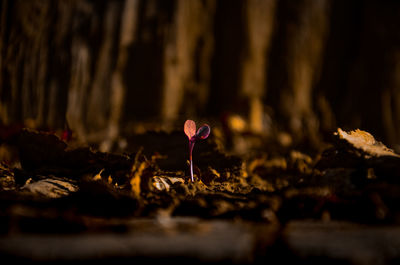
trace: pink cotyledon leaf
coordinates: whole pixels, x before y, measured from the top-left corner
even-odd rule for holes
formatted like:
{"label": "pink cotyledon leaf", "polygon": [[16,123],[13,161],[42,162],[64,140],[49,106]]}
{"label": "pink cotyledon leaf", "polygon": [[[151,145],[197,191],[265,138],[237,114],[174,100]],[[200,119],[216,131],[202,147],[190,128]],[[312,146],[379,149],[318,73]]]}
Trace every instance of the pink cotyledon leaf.
{"label": "pink cotyledon leaf", "polygon": [[188,136],[189,140],[189,154],[190,170],[191,178],[192,182],[194,182],[193,169],[193,165],[192,154],[195,142],[199,139],[206,139],[209,135],[211,130],[209,125],[205,124],[200,127],[196,134],[196,126],[195,122],[191,120],[187,120],[184,125],[184,131],[187,136]]}
{"label": "pink cotyledon leaf", "polygon": [[187,120],[184,125],[184,131],[187,136],[188,136],[189,140],[191,140],[194,135],[195,137],[196,133],[196,125],[194,121],[192,120]]}
{"label": "pink cotyledon leaf", "polygon": [[210,132],[210,126],[206,124],[205,124],[199,128],[196,134],[196,138],[199,139],[205,139],[209,136]]}

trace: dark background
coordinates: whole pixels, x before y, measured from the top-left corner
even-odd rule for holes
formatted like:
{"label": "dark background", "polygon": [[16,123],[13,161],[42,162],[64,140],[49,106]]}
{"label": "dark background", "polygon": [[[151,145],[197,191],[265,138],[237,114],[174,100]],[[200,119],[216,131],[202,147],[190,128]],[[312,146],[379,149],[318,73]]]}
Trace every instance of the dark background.
{"label": "dark background", "polygon": [[164,129],[181,128],[185,119],[189,118],[209,121],[213,125],[218,125],[231,115],[241,115],[246,122],[246,130],[252,133],[275,137],[275,132],[285,132],[291,136],[293,144],[304,142],[315,143],[324,139],[339,127],[349,130],[359,128],[369,132],[395,150],[400,151],[400,33],[399,29],[400,1],[266,0],[193,0],[57,1],[43,0],[32,1],[2,0],[1,4],[0,27],[0,119],[4,127],[16,124],[50,130],[64,128],[66,121],[82,142],[116,138],[121,132],[140,125],[146,129],[157,127]]}

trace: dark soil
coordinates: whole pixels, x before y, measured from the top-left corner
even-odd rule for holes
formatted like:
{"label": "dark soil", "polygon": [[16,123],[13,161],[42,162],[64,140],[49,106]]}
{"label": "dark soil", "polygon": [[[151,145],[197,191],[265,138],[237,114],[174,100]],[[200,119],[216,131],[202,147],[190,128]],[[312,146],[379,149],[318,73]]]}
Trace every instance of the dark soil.
{"label": "dark soil", "polygon": [[195,181],[191,183],[188,162],[188,141],[183,131],[163,132],[149,131],[143,134],[131,135],[119,140],[111,152],[100,152],[97,144],[82,146],[72,141],[64,142],[55,134],[24,129],[3,142],[2,151],[9,158],[0,164],[0,259],[27,263],[130,263],[134,262],[177,263],[264,263],[281,264],[285,262],[295,262],[301,264],[377,264],[394,263],[399,259],[400,235],[400,157],[364,131],[348,133],[338,130],[327,143],[321,143],[321,151],[306,152],[282,146],[270,139],[250,134],[239,134],[229,141],[235,145],[235,140],[247,143],[244,153],[227,149],[226,137],[218,137],[218,128],[212,128],[216,131],[208,139],[195,144],[194,156]]}

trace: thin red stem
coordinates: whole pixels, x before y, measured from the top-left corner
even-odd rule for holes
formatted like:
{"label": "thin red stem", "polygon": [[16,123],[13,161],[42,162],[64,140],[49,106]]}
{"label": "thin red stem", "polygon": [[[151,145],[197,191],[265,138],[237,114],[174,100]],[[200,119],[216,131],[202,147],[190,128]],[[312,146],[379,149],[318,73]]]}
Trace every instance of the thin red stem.
{"label": "thin red stem", "polygon": [[191,178],[192,182],[194,182],[193,169],[192,153],[193,151],[195,141],[191,139],[190,141],[189,139],[189,152],[190,168]]}

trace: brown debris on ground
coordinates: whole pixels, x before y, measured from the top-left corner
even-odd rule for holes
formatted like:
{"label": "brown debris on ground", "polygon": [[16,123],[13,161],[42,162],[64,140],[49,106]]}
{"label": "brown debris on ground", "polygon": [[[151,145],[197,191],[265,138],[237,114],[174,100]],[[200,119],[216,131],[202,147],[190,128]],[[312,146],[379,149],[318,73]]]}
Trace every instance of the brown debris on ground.
{"label": "brown debris on ground", "polygon": [[[190,181],[187,160],[187,141],[183,132],[151,132],[130,136],[124,153],[104,153],[89,147],[73,148],[53,134],[29,130],[22,130],[17,145],[21,167],[13,168],[4,163],[0,164],[0,234],[0,252],[4,257],[29,259],[26,253],[19,254],[5,243],[9,239],[18,244],[19,240],[34,240],[25,238],[27,234],[74,234],[78,243],[86,235],[103,235],[117,231],[130,231],[135,236],[141,235],[140,241],[123,241],[131,248],[146,238],[153,238],[155,248],[153,252],[142,246],[138,249],[143,252],[126,254],[114,249],[110,255],[122,255],[126,258],[143,258],[143,253],[172,257],[159,249],[161,242],[169,242],[169,237],[162,236],[152,237],[155,230],[147,231],[148,224],[141,226],[139,220],[158,220],[154,229],[166,226],[174,227],[180,224],[179,218],[194,218],[188,236],[196,241],[202,229],[237,229],[239,236],[246,242],[248,236],[258,243],[245,249],[226,248],[226,253],[219,252],[205,261],[232,261],[247,262],[266,259],[279,260],[277,253],[284,253],[287,259],[299,259],[296,253],[312,258],[300,241],[304,239],[297,235],[299,225],[294,231],[291,224],[282,235],[280,230],[296,220],[312,219],[316,222],[337,221],[363,224],[363,230],[370,224],[385,224],[398,225],[400,218],[400,206],[399,155],[375,140],[371,134],[359,130],[348,132],[338,129],[329,149],[314,157],[296,150],[271,155],[267,150],[241,157],[227,153],[214,137],[196,145],[194,153],[195,172],[195,183]],[[54,257],[47,257],[37,248],[41,260],[54,261]],[[93,262],[93,253],[88,250],[82,257]],[[203,249],[187,254],[186,258],[196,258]],[[237,251],[238,259],[229,259],[229,251]],[[229,236],[225,236],[219,244],[228,244]],[[58,250],[54,250],[60,259],[66,259]],[[195,246],[182,239],[190,250]],[[50,238],[43,244],[52,244],[54,238]],[[259,234],[260,230],[269,231],[267,235]],[[207,236],[214,240],[209,232],[205,232],[207,245]],[[80,257],[77,253],[71,250],[70,255]],[[95,242],[90,241],[93,247],[100,248]],[[178,229],[179,237],[186,233]],[[356,264],[364,264],[356,258]],[[391,259],[400,258],[392,254]],[[224,224],[219,228],[219,220]]]}

